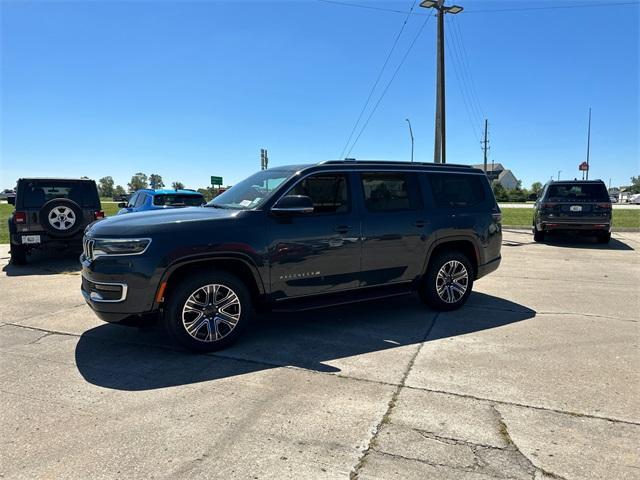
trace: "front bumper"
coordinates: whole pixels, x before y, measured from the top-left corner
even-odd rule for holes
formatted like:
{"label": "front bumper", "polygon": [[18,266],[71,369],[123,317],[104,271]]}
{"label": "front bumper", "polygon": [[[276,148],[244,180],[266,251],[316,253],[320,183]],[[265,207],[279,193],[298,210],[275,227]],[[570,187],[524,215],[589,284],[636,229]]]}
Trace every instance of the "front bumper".
{"label": "front bumper", "polygon": [[157,307],[154,311],[156,291],[159,283],[154,275],[144,275],[145,269],[138,265],[128,257],[117,257],[111,258],[101,257],[96,261],[89,261],[83,254],[80,258],[82,266],[82,279],[81,292],[86,302],[101,320],[111,323],[118,323],[135,324],[158,312]]}

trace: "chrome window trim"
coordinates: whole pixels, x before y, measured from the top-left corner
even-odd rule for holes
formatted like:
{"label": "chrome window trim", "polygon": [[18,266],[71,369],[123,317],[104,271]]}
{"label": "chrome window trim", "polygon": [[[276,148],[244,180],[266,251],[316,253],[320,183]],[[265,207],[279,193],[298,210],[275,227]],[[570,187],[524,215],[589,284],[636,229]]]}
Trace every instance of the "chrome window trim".
{"label": "chrome window trim", "polygon": [[[426,168],[399,168],[380,166],[382,168],[375,168],[370,164],[363,168],[337,168],[325,169],[321,168],[307,173],[301,177],[279,197],[273,203],[269,210],[271,211],[276,204],[303,180],[312,175],[327,173],[336,173],[371,172],[375,173],[380,172],[387,172],[420,173],[451,174],[486,176],[482,171],[478,172],[470,171],[442,171],[444,172],[433,171]],[[294,173],[291,178],[296,175],[304,171],[305,170]],[[315,166],[310,166],[309,169],[313,168]]]}

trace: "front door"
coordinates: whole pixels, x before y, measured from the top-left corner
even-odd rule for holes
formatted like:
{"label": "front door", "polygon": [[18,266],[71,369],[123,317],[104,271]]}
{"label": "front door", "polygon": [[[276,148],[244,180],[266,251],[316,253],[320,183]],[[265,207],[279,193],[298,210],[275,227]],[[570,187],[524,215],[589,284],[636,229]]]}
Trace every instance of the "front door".
{"label": "front door", "polygon": [[271,241],[269,248],[271,291],[274,298],[292,297],[339,291],[359,286],[360,262],[360,223],[358,213],[353,209],[351,177],[349,173],[318,173],[304,178],[289,191],[287,195],[305,195],[311,198],[315,207],[313,213],[289,215],[271,215],[269,229]]}

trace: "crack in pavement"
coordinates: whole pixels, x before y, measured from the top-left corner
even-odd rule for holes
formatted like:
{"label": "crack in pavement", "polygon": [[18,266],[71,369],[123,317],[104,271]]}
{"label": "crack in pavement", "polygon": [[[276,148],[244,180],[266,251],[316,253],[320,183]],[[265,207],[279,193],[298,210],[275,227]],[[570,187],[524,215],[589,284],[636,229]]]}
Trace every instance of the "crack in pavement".
{"label": "crack in pavement", "polygon": [[416,359],[430,334],[437,321],[439,314],[435,314],[432,322],[419,345],[409,361],[399,384],[392,394],[391,399],[389,400],[387,409],[381,419],[372,430],[372,434],[357,463],[352,469],[350,473],[350,480],[354,480],[358,478],[359,473],[363,466],[369,453],[375,446],[380,429],[384,424],[390,422],[390,416],[396,404],[400,392],[403,387]]}
{"label": "crack in pavement", "polygon": [[548,476],[558,480],[567,480],[566,478],[555,473],[547,470],[536,464],[533,460],[523,453],[514,441],[509,432],[508,427],[501,413],[495,405],[491,405],[491,409],[496,413],[500,427],[500,432],[503,437],[511,449],[515,451],[525,460],[530,464],[532,468]]}

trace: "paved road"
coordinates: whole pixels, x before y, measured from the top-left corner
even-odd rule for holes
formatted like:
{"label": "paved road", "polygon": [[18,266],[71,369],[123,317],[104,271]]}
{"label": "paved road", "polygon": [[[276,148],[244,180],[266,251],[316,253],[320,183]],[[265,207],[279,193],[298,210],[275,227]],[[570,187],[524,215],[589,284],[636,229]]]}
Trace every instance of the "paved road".
{"label": "paved road", "polygon": [[250,334],[234,347],[215,355],[195,356],[172,350],[157,329],[136,329],[100,324],[85,306],[78,291],[79,278],[74,259],[38,262],[25,268],[7,267],[7,247],[1,247],[0,308],[0,475],[4,478],[172,478],[231,478],[488,479],[640,479],[640,428],[638,328],[640,269],[640,233],[615,234],[611,246],[565,240],[539,245],[526,232],[506,231],[503,267],[480,282],[465,309],[441,315],[424,308],[413,297],[307,313],[261,317]]}

